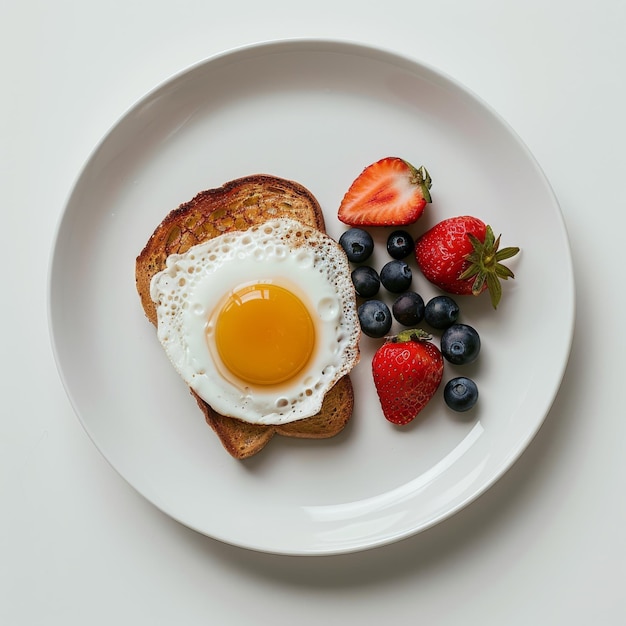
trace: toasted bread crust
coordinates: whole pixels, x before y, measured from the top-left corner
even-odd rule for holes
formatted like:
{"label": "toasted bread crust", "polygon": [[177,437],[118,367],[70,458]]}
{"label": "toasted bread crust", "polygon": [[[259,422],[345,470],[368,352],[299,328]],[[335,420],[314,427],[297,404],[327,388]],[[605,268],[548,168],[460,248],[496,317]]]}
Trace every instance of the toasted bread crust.
{"label": "toasted bread crust", "polygon": [[150,283],[153,276],[164,268],[166,258],[173,253],[183,253],[192,246],[227,232],[245,229],[273,218],[289,217],[324,232],[325,228],[323,213],[316,199],[306,188],[295,182],[265,175],[254,175],[230,181],[221,187],[200,192],[193,199],[170,212],[156,229],[138,257],[136,263],[136,284],[146,316],[156,326],[157,322],[155,305],[150,296]]}
{"label": "toasted bread crust", "polygon": [[[324,232],[325,228],[323,213],[315,197],[303,186],[295,182],[267,175],[260,174],[232,180],[221,187],[200,192],[193,199],[170,212],[155,230],[136,260],[136,285],[145,314],[153,326],[157,325],[156,307],[150,296],[150,284],[153,276],[165,267],[166,258],[172,253],[183,253],[192,246],[227,232],[242,230],[274,218],[291,218]],[[217,413],[192,390],[194,396],[208,423],[220,439],[225,449],[235,458],[244,459],[258,453],[277,434],[290,437],[309,438],[326,438],[338,434],[346,425],[352,413],[354,399],[350,377],[346,375],[338,381],[325,397],[321,411],[315,416],[280,426],[270,426],[251,424]]]}
{"label": "toasted bread crust", "polygon": [[225,449],[235,458],[244,459],[253,456],[266,446],[275,434],[297,438],[318,439],[334,437],[343,430],[351,417],[354,400],[352,382],[347,374],[340,379],[326,395],[321,411],[313,417],[277,426],[267,426],[247,423],[239,420],[221,415],[215,411],[195,393],[191,391],[204,415],[207,423],[219,437]]}

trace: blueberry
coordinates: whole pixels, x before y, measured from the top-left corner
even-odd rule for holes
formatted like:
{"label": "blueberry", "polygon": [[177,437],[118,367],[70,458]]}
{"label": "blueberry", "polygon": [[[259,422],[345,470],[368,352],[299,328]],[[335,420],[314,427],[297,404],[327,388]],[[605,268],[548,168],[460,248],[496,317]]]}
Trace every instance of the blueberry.
{"label": "blueberry", "polygon": [[477,358],[480,351],[481,344],[479,335],[473,327],[465,324],[454,324],[445,330],[441,337],[441,351],[443,356],[450,362],[456,365],[461,365],[471,363]]}
{"label": "blueberry", "polygon": [[424,317],[427,323],[434,328],[439,329],[446,329],[457,321],[459,314],[459,306],[451,297],[442,295],[443,296],[436,296],[429,300],[425,308]]}
{"label": "blueberry", "polygon": [[414,326],[420,322],[424,317],[424,302],[422,297],[418,294],[414,292],[406,292],[399,296],[394,302],[392,306],[392,311],[393,315],[398,322],[404,326]]}
{"label": "blueberry", "polygon": [[392,318],[390,310],[385,303],[379,300],[372,299],[367,301],[360,305],[357,312],[363,333],[370,337],[377,338],[384,337],[390,330],[392,323]]}
{"label": "blueberry", "polygon": [[374,248],[374,243],[370,234],[365,230],[358,228],[351,228],[343,233],[339,239],[339,243],[345,251],[349,261],[356,263],[365,262],[371,255]]}
{"label": "blueberry", "polygon": [[411,235],[407,232],[403,230],[396,230],[389,235],[387,242],[387,250],[390,256],[396,259],[402,259],[409,255],[414,250],[414,241]]}
{"label": "blueberry", "polygon": [[449,408],[455,411],[462,412],[469,410],[475,405],[478,399],[478,390],[476,384],[472,379],[465,377],[457,377],[449,381],[444,388],[444,399]]}
{"label": "blueberry", "polygon": [[372,297],[378,293],[380,286],[380,279],[376,270],[369,266],[359,266],[352,271],[351,276],[354,287],[358,294],[363,297]]}
{"label": "blueberry", "polygon": [[412,272],[407,263],[401,260],[393,260],[384,265],[380,273],[380,278],[381,282],[386,289],[393,293],[400,293],[407,290],[411,284],[412,280]]}

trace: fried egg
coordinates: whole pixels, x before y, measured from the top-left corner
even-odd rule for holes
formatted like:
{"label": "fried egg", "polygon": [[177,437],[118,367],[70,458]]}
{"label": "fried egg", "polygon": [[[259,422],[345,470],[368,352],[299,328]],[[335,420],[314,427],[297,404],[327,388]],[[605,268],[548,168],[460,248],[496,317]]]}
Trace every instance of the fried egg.
{"label": "fried egg", "polygon": [[344,252],[334,240],[323,233],[290,219],[275,219],[243,231],[229,232],[192,247],[184,253],[169,255],[164,270],[153,276],[150,294],[157,307],[157,334],[172,364],[190,388],[219,413],[256,424],[284,424],[315,415],[321,408],[324,396],[341,377],[350,372],[358,361],[360,329],[348,262]]}

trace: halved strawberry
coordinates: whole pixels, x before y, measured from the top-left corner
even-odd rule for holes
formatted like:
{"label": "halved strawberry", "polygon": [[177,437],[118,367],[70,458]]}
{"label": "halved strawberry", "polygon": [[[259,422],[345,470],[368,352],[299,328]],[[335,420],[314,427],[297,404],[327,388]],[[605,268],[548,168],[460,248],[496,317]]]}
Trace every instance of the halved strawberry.
{"label": "halved strawberry", "polygon": [[366,167],[353,183],[343,198],[338,213],[339,220],[351,226],[396,226],[414,223],[422,214],[427,203],[431,202],[430,189],[432,182],[430,176],[424,167],[416,168],[406,161],[397,157],[386,157]]}

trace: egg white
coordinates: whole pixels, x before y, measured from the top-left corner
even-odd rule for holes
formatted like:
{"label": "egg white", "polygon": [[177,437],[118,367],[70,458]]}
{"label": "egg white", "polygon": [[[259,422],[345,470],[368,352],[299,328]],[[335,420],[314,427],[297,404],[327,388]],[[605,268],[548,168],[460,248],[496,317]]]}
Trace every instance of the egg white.
{"label": "egg white", "polygon": [[[184,253],[167,257],[165,269],[154,276],[151,285],[151,296],[156,305],[158,325],[157,335],[171,362],[186,383],[217,412],[255,424],[284,424],[315,415],[321,408],[324,397],[330,388],[358,362],[360,329],[349,265],[344,252],[334,240],[319,231],[290,219],[276,219],[243,231],[230,232],[194,246]],[[257,282],[271,282],[290,290],[305,303],[314,322],[316,333],[316,345],[308,363],[295,377],[279,385],[253,385],[240,380],[221,363],[211,327],[224,300],[234,289]]]}

